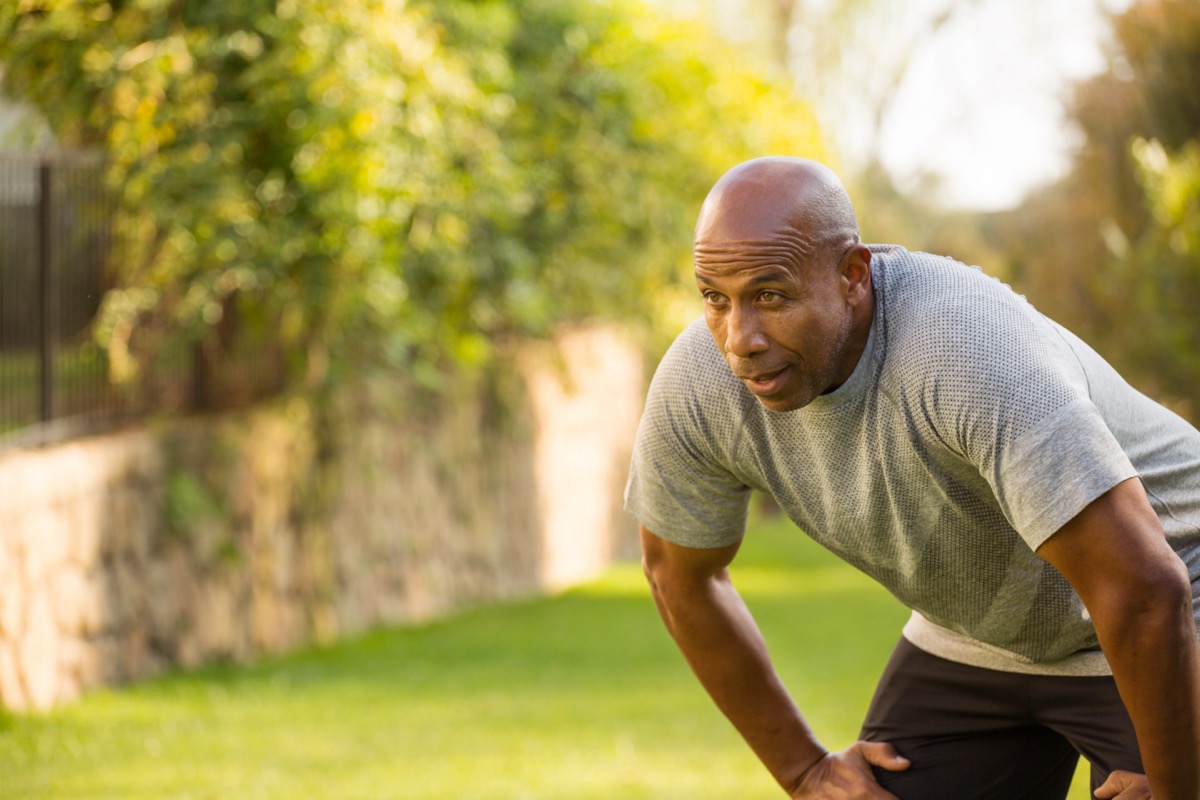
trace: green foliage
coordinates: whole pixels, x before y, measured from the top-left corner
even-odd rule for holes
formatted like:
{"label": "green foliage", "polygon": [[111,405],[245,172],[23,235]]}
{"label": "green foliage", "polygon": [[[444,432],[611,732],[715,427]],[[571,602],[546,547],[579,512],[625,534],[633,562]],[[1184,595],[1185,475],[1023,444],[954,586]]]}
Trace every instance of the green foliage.
{"label": "green foliage", "polygon": [[1200,72],[1200,5],[1186,0],[1141,0],[1112,20],[1116,46],[1108,71],[1076,87],[1072,113],[1085,136],[1071,174],[1059,185],[991,224],[996,249],[1008,254],[1007,272],[1040,308],[1093,343],[1129,380],[1187,414],[1198,410],[1195,386],[1200,385],[1200,361],[1195,352],[1200,333],[1193,302],[1200,288],[1196,273],[1196,149],[1200,144],[1200,103],[1195,88]]}
{"label": "green foliage", "polygon": [[171,473],[167,483],[165,503],[165,513],[168,531],[173,535],[179,537],[187,537],[199,525],[225,520],[227,513],[221,502],[198,477],[187,471],[178,470]]}
{"label": "green foliage", "polygon": [[566,4],[546,0],[298,2],[294,0],[99,2],[95,0],[21,0],[0,8],[0,60],[6,64],[5,86],[38,106],[62,144],[103,146],[109,156],[111,185],[120,196],[121,287],[107,296],[98,333],[118,377],[136,371],[140,343],[184,333],[195,337],[219,322],[234,294],[277,327],[284,342],[317,379],[326,365],[365,355],[416,368],[418,378],[447,363],[480,361],[504,336],[546,334],[557,322],[591,317],[652,320],[679,281],[696,206],[718,174],[742,158],[774,151],[822,155],[809,111],[785,91],[750,73],[708,33],[683,25],[658,22],[638,6],[619,2]]}
{"label": "green foliage", "polygon": [[1194,304],[1200,295],[1200,139],[1191,140],[1173,156],[1156,140],[1135,139],[1132,148],[1150,219],[1141,237],[1131,245],[1117,245],[1120,279],[1117,284],[1130,290],[1127,297],[1141,321],[1137,337],[1129,337],[1127,354],[1132,362],[1140,364],[1148,382],[1166,396],[1174,398],[1184,412],[1193,417],[1200,408],[1195,390],[1200,376],[1200,317]]}

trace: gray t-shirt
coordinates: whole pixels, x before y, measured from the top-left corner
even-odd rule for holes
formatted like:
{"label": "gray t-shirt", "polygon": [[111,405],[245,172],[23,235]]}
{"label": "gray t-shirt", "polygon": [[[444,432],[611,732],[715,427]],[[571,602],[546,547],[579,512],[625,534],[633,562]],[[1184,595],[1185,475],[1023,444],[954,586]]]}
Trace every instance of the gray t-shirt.
{"label": "gray t-shirt", "polygon": [[921,649],[961,662],[1010,671],[1052,674],[1108,674],[1088,613],[1071,586],[1033,551],[1093,500],[1124,479],[1139,475],[1169,540],[1187,564],[1197,597],[1200,580],[1200,433],[1181,418],[1137,392],[1086,344],[1041,314],[1003,283],[959,262],[888,246],[873,246],[872,272],[876,304],[868,345],[851,377],[836,390],[793,412],[767,411],[729,369],[701,320],[682,332],[654,376],[638,433],[625,506],[650,531],[676,544],[706,548],[733,544],[743,536],[751,488],[771,493],[791,519],[812,538],[884,585],[914,612],[903,634]]}

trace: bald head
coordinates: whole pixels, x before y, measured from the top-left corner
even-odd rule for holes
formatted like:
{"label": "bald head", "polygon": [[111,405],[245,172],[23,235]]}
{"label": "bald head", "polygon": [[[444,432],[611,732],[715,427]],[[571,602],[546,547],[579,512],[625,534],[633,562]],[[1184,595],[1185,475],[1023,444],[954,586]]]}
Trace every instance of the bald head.
{"label": "bald head", "polygon": [[693,250],[696,285],[704,301],[705,321],[731,372],[771,411],[794,411],[842,385],[854,370],[869,338],[874,306],[871,278],[871,250],[859,243],[856,218],[843,186],[831,171],[815,162],[794,158],[763,158],[740,164],[721,178],[709,193],[699,216]]}
{"label": "bald head", "polygon": [[694,245],[697,258],[714,248],[720,251],[746,246],[766,247],[791,262],[800,263],[837,256],[859,240],[857,220],[850,200],[838,177],[824,165],[806,159],[786,157],[764,157],[745,162],[728,171],[712,188],[702,207],[696,224]]}

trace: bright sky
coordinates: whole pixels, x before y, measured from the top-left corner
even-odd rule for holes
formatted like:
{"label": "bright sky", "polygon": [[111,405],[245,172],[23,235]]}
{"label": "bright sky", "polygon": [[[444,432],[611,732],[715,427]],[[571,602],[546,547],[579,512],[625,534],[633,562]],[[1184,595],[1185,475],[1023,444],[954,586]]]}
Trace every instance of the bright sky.
{"label": "bright sky", "polygon": [[[1064,173],[1076,137],[1062,109],[1071,83],[1103,70],[1107,25],[1101,10],[1122,11],[1132,0],[958,0],[954,16],[914,56],[883,125],[879,149],[881,160],[902,189],[916,189],[921,172],[932,174],[941,185],[936,200],[956,208],[997,209],[1016,205],[1025,192]],[[831,86],[861,87],[866,95],[892,73],[929,13],[947,7],[948,0],[881,0],[874,33],[843,45],[852,50],[844,60],[846,76],[831,78],[814,64],[810,51],[829,47],[831,31],[800,28],[792,33],[799,69],[811,83],[798,78],[801,93],[810,98]],[[824,129],[849,163],[861,160],[871,144],[871,115],[862,113],[861,95],[844,91],[817,104]],[[693,14],[706,7],[715,18],[715,26],[735,39],[754,37],[749,10],[769,5],[768,0],[650,0],[654,4]],[[839,0],[795,0],[813,20]]]}
{"label": "bright sky", "polygon": [[[982,3],[948,23],[928,49],[914,61],[886,124],[881,155],[884,163],[903,188],[923,168],[942,178],[942,202],[961,207],[992,209],[1014,206],[1026,190],[1064,174],[1076,138],[1063,107],[1071,83],[1102,71],[1106,64],[1103,48],[1108,29],[1093,0],[997,0]],[[1126,8],[1128,0],[1109,0],[1109,9]]]}

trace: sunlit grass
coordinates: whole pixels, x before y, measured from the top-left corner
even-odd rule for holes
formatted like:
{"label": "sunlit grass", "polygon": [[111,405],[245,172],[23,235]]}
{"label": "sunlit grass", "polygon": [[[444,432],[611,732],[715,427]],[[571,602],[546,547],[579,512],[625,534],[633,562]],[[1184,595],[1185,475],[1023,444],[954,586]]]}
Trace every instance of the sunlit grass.
{"label": "sunlit grass", "polygon": [[[154,800],[285,798],[451,800],[455,798],[609,800],[660,798],[767,800],[783,796],[700,689],[660,625],[637,566],[622,565],[601,580],[560,596],[474,611],[428,626],[377,632],[353,641],[243,668],[220,667],[97,694],[50,715],[0,718],[0,798]],[[767,636],[785,679],[827,745],[841,747],[853,740],[875,682],[906,614],[885,592],[808,543],[784,524],[758,525],[738,560],[734,576]]]}

